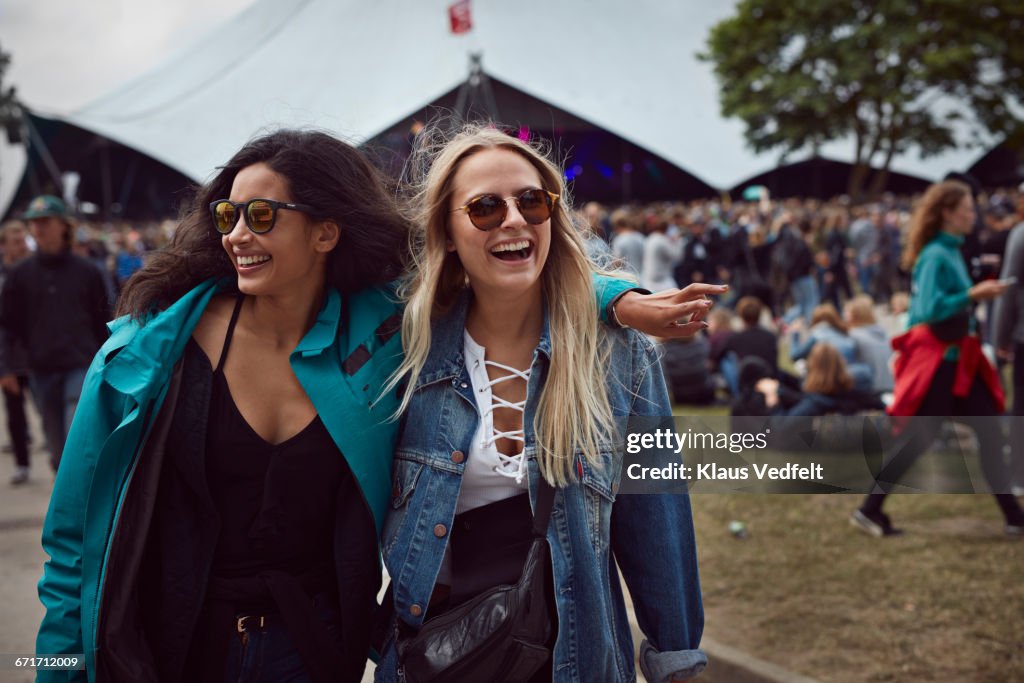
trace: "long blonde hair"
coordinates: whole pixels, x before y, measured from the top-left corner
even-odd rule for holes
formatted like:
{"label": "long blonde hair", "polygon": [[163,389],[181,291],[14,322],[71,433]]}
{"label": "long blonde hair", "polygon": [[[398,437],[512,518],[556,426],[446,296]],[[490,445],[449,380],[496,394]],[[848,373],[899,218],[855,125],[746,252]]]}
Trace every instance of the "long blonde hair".
{"label": "long blonde hair", "polygon": [[446,249],[453,179],[463,159],[489,148],[514,151],[525,159],[538,171],[543,188],[560,196],[551,214],[551,247],[541,275],[542,292],[547,308],[552,349],[550,366],[533,423],[540,473],[553,485],[564,485],[574,479],[573,452],[580,448],[588,462],[599,467],[599,443],[610,436],[612,419],[602,362],[606,347],[599,325],[589,263],[578,227],[572,221],[571,202],[560,170],[539,147],[522,141],[491,126],[472,124],[451,135],[438,128],[421,132],[407,172],[413,189],[411,242],[412,268],[398,291],[406,305],[402,323],[402,339],[406,358],[389,381],[385,392],[407,378],[408,385],[397,414],[406,411],[431,347],[431,321],[449,309],[467,285],[467,276],[457,254]]}

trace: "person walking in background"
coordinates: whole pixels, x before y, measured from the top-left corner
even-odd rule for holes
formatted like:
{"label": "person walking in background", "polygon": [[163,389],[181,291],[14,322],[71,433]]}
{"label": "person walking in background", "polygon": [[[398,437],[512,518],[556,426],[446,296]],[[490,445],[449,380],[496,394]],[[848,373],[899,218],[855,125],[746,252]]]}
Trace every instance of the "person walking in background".
{"label": "person walking in background", "polygon": [[[790,225],[784,226],[780,231],[779,243],[774,247],[773,260],[781,260],[785,280],[788,284],[789,290],[793,298],[793,307],[786,313],[785,320],[791,322],[799,317],[806,322],[810,320],[814,310],[820,301],[812,251],[809,244],[813,227],[810,221],[805,217],[800,219],[796,226]],[[780,252],[785,244],[785,249]]]}
{"label": "person walking in background", "polygon": [[[898,434],[876,479],[882,485],[895,484],[923,452],[931,445],[943,418],[997,416],[1003,412],[1004,395],[997,373],[983,354],[972,312],[975,303],[994,299],[1006,293],[1007,285],[991,279],[973,285],[960,250],[963,239],[973,228],[975,209],[969,186],[952,180],[930,186],[913,214],[902,265],[912,272],[912,294],[909,319],[911,330],[892,341],[898,355],[895,366],[895,396],[888,412],[895,418],[918,418],[914,420],[894,420]],[[977,438],[983,472],[1004,518],[1007,535],[1024,535],[1024,511],[1008,489],[1002,462],[1005,439],[994,420],[967,419]],[[871,493],[851,516],[851,524],[868,533],[879,537],[899,534],[883,510],[886,493]]]}
{"label": "person walking in background", "polygon": [[115,233],[113,240],[115,246],[114,261],[114,274],[117,290],[121,291],[129,278],[143,266],[143,256],[145,252],[145,247],[140,237],[130,233]]}
{"label": "person walking in background", "polygon": [[675,280],[680,283],[717,281],[717,275],[711,257],[706,229],[706,220],[701,212],[697,211],[689,220],[689,232],[685,239],[681,258],[674,270]]}
{"label": "person walking in background", "polygon": [[[28,368],[25,350],[19,342],[5,334],[4,330],[0,327],[0,385],[3,393],[8,432],[11,442],[11,449],[15,459],[15,471],[10,480],[11,485],[20,485],[29,481],[30,467],[30,434],[25,409],[25,393],[28,388]],[[0,227],[0,242],[3,248],[3,257],[0,263],[0,293],[11,269],[30,255],[24,224],[19,221],[11,221]]]}
{"label": "person walking in background", "polygon": [[30,388],[41,416],[52,468],[57,470],[88,366],[107,336],[106,324],[110,317],[110,306],[102,275],[95,265],[71,252],[73,224],[65,203],[56,196],[44,195],[32,200],[24,217],[37,244],[38,251],[13,268],[6,279],[0,301],[0,323],[9,339],[26,348]]}
{"label": "person walking in background", "polygon": [[625,209],[620,209],[611,214],[611,222],[613,234],[611,245],[612,254],[620,262],[620,267],[637,277],[639,277],[643,269],[644,257],[644,235],[637,228],[633,218]]}
{"label": "person walking in background", "polygon": [[[1024,417],[1024,220],[1010,230],[999,278],[1003,280],[1017,279],[1006,296],[998,297],[995,301],[993,320],[993,342],[1001,359],[1013,363],[1012,378],[1013,400],[1011,414],[1017,418]],[[1024,492],[1024,419],[1010,420],[1012,458],[1011,485],[1015,490]],[[1024,209],[1024,194],[1019,203]]]}
{"label": "person walking in background", "polygon": [[649,231],[644,244],[644,253],[640,281],[642,286],[654,292],[676,288],[678,285],[673,276],[674,267],[682,257],[683,244],[680,237],[670,237],[667,233],[668,225],[663,216],[655,216],[649,226]]}
{"label": "person walking in background", "polygon": [[824,252],[822,252],[822,269],[820,279],[822,301],[832,303],[837,310],[841,307],[840,295],[846,299],[850,299],[853,295],[850,283],[846,253],[849,248],[846,235],[846,231],[849,218],[845,208],[831,210],[827,215],[825,225]]}
{"label": "person walking in background", "polygon": [[849,238],[851,245],[855,251],[855,260],[861,292],[870,296],[874,299],[875,295],[873,289],[878,271],[881,257],[879,251],[879,242],[881,235],[880,226],[882,219],[882,214],[880,208],[872,207],[854,221],[850,227]]}

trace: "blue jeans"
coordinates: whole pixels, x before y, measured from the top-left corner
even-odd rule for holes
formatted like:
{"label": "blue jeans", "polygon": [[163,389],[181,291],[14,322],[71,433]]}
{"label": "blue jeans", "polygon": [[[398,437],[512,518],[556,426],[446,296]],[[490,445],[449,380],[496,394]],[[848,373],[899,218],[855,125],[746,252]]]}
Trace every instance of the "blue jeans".
{"label": "blue jeans", "polygon": [[302,659],[295,647],[287,630],[281,623],[277,622],[267,626],[265,630],[254,630],[248,633],[244,645],[240,637],[232,637],[228,650],[225,681],[232,683],[312,683]]}
{"label": "blue jeans", "polygon": [[[255,629],[248,632],[246,638],[232,636],[228,650],[225,672],[225,682],[230,683],[312,683],[301,656],[295,646],[290,634],[279,616],[274,616],[264,630]],[[317,611],[329,634],[340,644],[341,636],[340,615],[337,608],[329,603],[326,595],[322,594],[313,598]]]}
{"label": "blue jeans", "polygon": [[858,264],[858,279],[863,293],[869,295],[874,299],[875,294],[873,285],[878,269],[877,264]]}
{"label": "blue jeans", "polygon": [[43,372],[32,372],[29,376],[30,388],[41,416],[42,424],[53,470],[57,470],[64,447],[66,438],[78,403],[87,369],[83,367],[65,371]]}
{"label": "blue jeans", "polygon": [[736,397],[739,393],[739,361],[735,352],[730,351],[723,356],[719,362],[719,370],[722,376],[725,380],[731,395]]}

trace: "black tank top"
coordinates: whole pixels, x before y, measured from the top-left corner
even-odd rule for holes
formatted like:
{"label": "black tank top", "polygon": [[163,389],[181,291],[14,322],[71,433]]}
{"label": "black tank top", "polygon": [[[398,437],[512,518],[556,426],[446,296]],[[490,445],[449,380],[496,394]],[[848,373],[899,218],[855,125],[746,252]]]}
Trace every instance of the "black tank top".
{"label": "black tank top", "polygon": [[244,297],[239,296],[228,327],[221,356],[214,372],[206,444],[208,485],[221,520],[221,530],[211,574],[220,578],[250,577],[267,570],[276,570],[295,575],[304,574],[311,567],[333,562],[333,544],[336,497],[341,489],[353,483],[349,466],[318,415],[297,434],[278,444],[268,443],[251,428],[237,408],[223,372],[234,330]]}

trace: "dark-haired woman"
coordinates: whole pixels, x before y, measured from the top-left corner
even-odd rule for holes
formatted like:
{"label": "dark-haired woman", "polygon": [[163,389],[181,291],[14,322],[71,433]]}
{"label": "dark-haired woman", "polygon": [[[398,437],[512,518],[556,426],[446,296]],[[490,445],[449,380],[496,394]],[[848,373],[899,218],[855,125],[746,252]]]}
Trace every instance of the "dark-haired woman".
{"label": "dark-haired woman", "polygon": [[[381,395],[383,383],[401,361],[400,312],[385,285],[402,271],[407,235],[405,223],[380,173],[349,145],[319,132],[280,131],[248,142],[199,193],[168,251],[154,257],[126,286],[111,336],[91,365],[43,531],[43,545],[50,556],[39,589],[46,611],[37,642],[37,653],[85,653],[85,672],[40,672],[39,680],[140,681],[358,681],[364,668],[380,575],[378,538],[389,493],[396,424],[386,421],[399,405],[394,391]],[[680,304],[652,297],[641,320],[677,319],[699,309],[699,301]],[[603,302],[626,290],[628,283],[604,279]],[[630,324],[632,303],[617,312]],[[701,323],[673,328],[684,334]]]}
{"label": "dark-haired woman", "polygon": [[[975,221],[975,208],[969,186],[954,180],[931,185],[914,212],[902,265],[908,271],[912,269],[913,292],[909,314],[910,331],[892,341],[896,352],[894,401],[888,410],[900,432],[877,479],[885,485],[896,483],[932,442],[943,418],[964,417],[976,433],[983,470],[1005,520],[1005,530],[1008,535],[1024,535],[1024,512],[1013,495],[1004,492],[1008,485],[1002,473],[1004,438],[995,417],[1004,411],[1004,397],[997,373],[983,354],[971,311],[975,303],[995,298],[1005,293],[1007,285],[991,280],[972,285],[960,248]],[[887,494],[870,494],[852,515],[851,522],[866,532],[879,537],[899,534],[882,508]]]}

